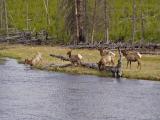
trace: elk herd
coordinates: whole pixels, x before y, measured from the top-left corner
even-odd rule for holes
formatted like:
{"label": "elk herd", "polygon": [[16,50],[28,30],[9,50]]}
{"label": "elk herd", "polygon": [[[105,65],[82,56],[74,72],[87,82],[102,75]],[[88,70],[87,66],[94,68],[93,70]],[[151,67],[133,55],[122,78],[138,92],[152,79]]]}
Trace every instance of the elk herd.
{"label": "elk herd", "polygon": [[[102,48],[98,48],[99,54],[100,52],[100,57],[101,57],[97,64],[100,71],[104,69],[107,66],[114,66],[115,64],[115,60],[116,54],[112,51],[108,49]],[[139,52],[133,50],[129,50],[126,49],[122,50],[121,51],[122,55],[126,58],[127,64],[127,69],[129,64],[130,66],[130,70],[131,68],[131,63],[133,62],[137,62],[138,65],[137,68],[141,69],[141,60],[140,60],[142,56]],[[81,65],[81,62],[82,58],[83,58],[81,54],[72,54],[72,50],[71,50],[66,53],[66,56],[67,54],[69,60],[72,64],[76,66]],[[33,58],[29,59],[25,59],[25,64],[28,64],[32,66],[36,65],[40,63],[41,63],[42,59],[42,54],[39,52],[37,52],[37,53]]]}

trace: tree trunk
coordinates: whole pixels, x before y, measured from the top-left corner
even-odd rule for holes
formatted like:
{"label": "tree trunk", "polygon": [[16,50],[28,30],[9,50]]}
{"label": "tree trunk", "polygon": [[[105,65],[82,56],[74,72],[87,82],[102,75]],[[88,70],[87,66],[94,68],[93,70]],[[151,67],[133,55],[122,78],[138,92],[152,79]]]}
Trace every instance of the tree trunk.
{"label": "tree trunk", "polygon": [[108,11],[109,7],[108,9],[108,4],[107,0],[104,0],[104,13],[105,21],[104,19],[105,23],[105,35],[104,33],[105,37],[104,35],[106,43],[110,42],[109,41],[109,16]]}
{"label": "tree trunk", "polygon": [[46,25],[48,27],[46,27],[48,31],[48,28],[50,24],[49,14],[48,7],[48,0],[43,0],[46,13]]}
{"label": "tree trunk", "polygon": [[88,43],[89,42],[88,39],[88,23],[87,10],[87,0],[83,0],[84,2],[83,1],[84,7],[84,32],[85,42]]}
{"label": "tree trunk", "polygon": [[93,14],[93,19],[92,28],[91,41],[92,45],[94,41],[94,40],[95,26],[95,20],[96,14],[97,4],[97,0],[95,0]]}
{"label": "tree trunk", "polygon": [[76,26],[75,24],[76,28],[76,34],[74,42],[74,45],[77,45],[79,40],[79,20],[78,15],[79,17],[78,8],[78,0],[74,0],[75,2],[75,20]]}
{"label": "tree trunk", "polygon": [[136,28],[136,2],[137,1],[133,0],[133,4],[132,7],[133,11],[132,20],[132,44],[133,44],[135,40]]}
{"label": "tree trunk", "polygon": [[1,22],[0,25],[1,31],[3,28],[3,0],[0,0],[0,13],[1,11],[0,16],[1,21],[0,22]]}
{"label": "tree trunk", "polygon": [[141,16],[141,38],[140,45],[142,45],[144,41],[144,34],[145,30],[144,26],[144,22],[143,9],[143,0],[140,0],[140,4],[141,10],[140,9],[141,13],[140,12]]}
{"label": "tree trunk", "polygon": [[4,7],[5,19],[5,28],[6,34],[8,37],[8,18],[7,5],[6,0],[4,0]]}
{"label": "tree trunk", "polygon": [[26,0],[26,28],[28,32],[29,28],[29,16],[28,13],[29,15],[28,10],[28,0]]}

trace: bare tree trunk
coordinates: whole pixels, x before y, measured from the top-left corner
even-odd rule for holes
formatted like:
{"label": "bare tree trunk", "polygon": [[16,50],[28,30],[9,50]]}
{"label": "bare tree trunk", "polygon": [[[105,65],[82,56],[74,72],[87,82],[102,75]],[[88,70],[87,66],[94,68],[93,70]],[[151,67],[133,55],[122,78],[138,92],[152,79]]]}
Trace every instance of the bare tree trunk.
{"label": "bare tree trunk", "polygon": [[104,19],[105,23],[105,35],[104,33],[105,37],[104,35],[106,43],[110,42],[109,41],[109,19],[108,8],[108,4],[107,0],[104,0],[104,13],[105,21]]}
{"label": "bare tree trunk", "polygon": [[97,0],[95,0],[93,14],[93,21],[92,26],[93,24],[92,28],[91,41],[92,45],[94,41],[94,40],[95,26],[95,20],[96,14],[97,4]]}
{"label": "bare tree trunk", "polygon": [[0,27],[2,31],[3,27],[3,0],[0,0],[0,13],[1,11],[0,15],[1,21]]}
{"label": "bare tree trunk", "polygon": [[4,5],[5,17],[5,24],[6,34],[8,37],[8,18],[7,5],[6,0],[4,0]]}
{"label": "bare tree trunk", "polygon": [[133,4],[132,9],[133,9],[132,22],[132,44],[133,44],[135,40],[136,28],[136,5],[135,0],[133,0]]}
{"label": "bare tree trunk", "polygon": [[28,32],[29,28],[29,16],[28,13],[29,15],[28,10],[28,0],[26,0],[26,28]]}
{"label": "bare tree trunk", "polygon": [[87,0],[83,0],[84,2],[84,34],[85,38],[86,42],[85,40],[86,43],[89,42],[88,39],[88,28],[87,27],[88,23],[87,10]]}
{"label": "bare tree trunk", "polygon": [[75,1],[75,19],[76,23],[75,21],[76,25],[76,34],[74,42],[74,45],[77,45],[79,40],[79,20],[78,15],[79,17],[78,10],[78,1],[77,0],[73,0]]}
{"label": "bare tree trunk", "polygon": [[140,0],[141,14],[141,38],[140,45],[142,45],[144,41],[144,34],[145,30],[144,25],[144,21],[143,10],[143,6],[142,8],[143,4],[143,0]]}
{"label": "bare tree trunk", "polygon": [[49,14],[48,7],[48,0],[43,0],[46,13],[46,19],[47,29],[47,31],[50,24]]}

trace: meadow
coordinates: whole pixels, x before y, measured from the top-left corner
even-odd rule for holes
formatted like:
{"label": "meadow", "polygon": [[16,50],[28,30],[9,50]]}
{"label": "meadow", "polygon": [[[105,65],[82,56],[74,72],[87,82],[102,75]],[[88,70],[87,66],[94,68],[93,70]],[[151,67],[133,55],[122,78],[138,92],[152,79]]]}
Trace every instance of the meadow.
{"label": "meadow", "polygon": [[[37,52],[41,52],[42,54],[43,60],[41,64],[34,66],[34,68],[40,69],[44,69],[44,67],[52,63],[57,64],[64,64],[69,63],[49,56],[51,54],[61,55],[66,56],[67,51],[71,50],[70,49],[66,47],[56,46],[53,47],[49,46],[34,46],[14,45],[7,45],[1,44],[0,47],[0,57],[5,57],[14,58],[18,60],[21,64],[27,58],[32,58]],[[155,80],[160,80],[160,56],[156,55],[143,55],[141,60],[142,62],[142,68],[141,70],[137,69],[137,63],[132,63],[132,68],[130,69],[131,68],[126,69],[126,60],[123,56],[123,77],[128,78],[136,79]],[[59,68],[48,68],[45,70],[63,72],[73,74],[83,74],[100,76],[111,77],[111,75],[110,73],[102,72],[95,70],[82,67],[78,67],[72,66],[73,67]],[[100,58],[99,51],[95,49],[74,49],[73,51],[73,55],[74,54],[80,53],[83,57],[83,60],[81,61],[86,62],[96,63],[98,62]],[[117,63],[118,55],[117,53],[115,63]]]}

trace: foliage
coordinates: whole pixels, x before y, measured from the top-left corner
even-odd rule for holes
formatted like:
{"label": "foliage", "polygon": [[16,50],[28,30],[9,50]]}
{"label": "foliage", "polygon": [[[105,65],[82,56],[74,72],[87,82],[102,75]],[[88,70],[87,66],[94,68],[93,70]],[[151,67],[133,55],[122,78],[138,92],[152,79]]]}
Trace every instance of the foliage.
{"label": "foliage", "polygon": [[[45,29],[46,29],[46,19],[45,8],[43,2],[43,0],[7,0],[8,4],[7,5],[8,10],[9,26],[11,28],[17,28],[21,30],[27,29],[26,28],[26,1],[28,1],[29,5],[29,19],[31,19],[30,24],[30,29],[34,31],[39,31]],[[73,4],[73,0],[49,0],[49,15],[51,22],[50,26],[49,27],[49,34],[61,41],[66,42],[70,40],[71,33],[66,30],[70,27],[73,28],[73,10],[70,10],[74,8]],[[131,32],[132,28],[131,28],[132,6],[132,0],[107,0],[109,1],[110,21],[110,25],[109,32],[111,40],[116,40],[120,38],[120,37],[124,37],[126,41],[131,39]],[[144,15],[145,23],[144,21],[145,27],[145,38],[146,42],[158,42],[160,37],[160,9],[159,11],[160,0],[143,0],[143,4],[142,8]],[[103,40],[104,38],[104,25],[103,4],[102,0],[98,0],[96,22],[96,27],[95,40]],[[95,0],[87,0],[87,29],[88,33],[87,33],[89,40],[92,26],[92,15],[93,11],[94,3]],[[137,19],[136,20],[136,41],[139,41],[141,38],[141,31],[140,8],[140,0],[136,0],[136,10],[137,8],[136,15]],[[65,1],[71,1],[70,4],[66,4]],[[67,23],[64,19],[65,18],[69,19]],[[65,13],[70,12],[70,15]],[[62,7],[64,8],[66,9],[62,9]]]}

